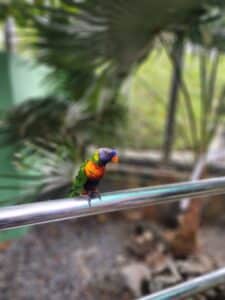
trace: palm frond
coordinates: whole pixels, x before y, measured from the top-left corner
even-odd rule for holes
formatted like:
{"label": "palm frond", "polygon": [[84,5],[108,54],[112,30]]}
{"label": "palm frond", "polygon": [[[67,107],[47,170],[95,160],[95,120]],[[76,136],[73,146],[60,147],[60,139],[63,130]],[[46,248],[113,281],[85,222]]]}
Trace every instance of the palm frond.
{"label": "palm frond", "polygon": [[[46,141],[39,141],[39,144],[27,142],[25,144],[16,156],[14,163],[16,166],[19,173],[16,175],[16,180],[23,180],[25,187],[20,196],[16,199],[16,203],[33,200],[39,195],[52,192],[52,193],[61,187],[69,186],[76,170],[76,162],[78,161],[76,149],[73,147],[69,147],[68,144],[52,144],[50,148]],[[9,183],[3,187],[5,189],[12,190]],[[11,199],[11,196],[7,199],[3,199],[2,202]],[[15,181],[15,178],[11,178]],[[0,178],[2,178],[1,173]]]}
{"label": "palm frond", "polygon": [[67,87],[73,87],[75,99],[79,99],[82,96],[86,89],[95,79],[96,73],[96,69],[105,64],[116,67],[119,77],[125,77],[129,72],[133,66],[141,61],[148,55],[154,41],[154,37],[163,31],[186,30],[193,21],[197,21],[206,22],[205,15],[209,16],[206,4],[216,5],[220,7],[221,3],[215,3],[215,1],[174,0],[165,2],[164,0],[154,1],[144,0],[140,1],[134,0],[125,1],[117,0],[86,0],[82,1],[62,0],[55,4],[45,5],[41,2],[30,4],[23,1],[17,1],[12,10],[19,21],[24,20],[26,28],[28,24],[35,30],[29,30],[28,35],[31,39],[31,44],[36,51],[36,54],[39,60],[52,66],[54,74],[62,77],[60,72],[65,71],[67,75],[64,82]]}
{"label": "palm frond", "polygon": [[56,139],[63,122],[64,116],[69,105],[69,102],[63,99],[60,99],[56,97],[49,97],[41,99],[32,99],[22,103],[13,107],[7,112],[5,114],[0,125],[1,146],[5,146],[14,144],[23,144],[25,140],[35,141],[39,138],[45,139],[50,141]]}

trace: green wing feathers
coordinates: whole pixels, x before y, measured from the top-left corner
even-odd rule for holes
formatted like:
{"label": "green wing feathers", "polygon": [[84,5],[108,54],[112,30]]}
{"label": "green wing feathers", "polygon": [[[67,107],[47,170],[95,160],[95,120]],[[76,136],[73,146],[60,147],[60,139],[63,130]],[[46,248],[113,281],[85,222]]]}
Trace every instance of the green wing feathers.
{"label": "green wing feathers", "polygon": [[72,197],[79,196],[82,192],[84,190],[84,186],[87,181],[88,177],[86,175],[84,171],[85,165],[86,167],[86,162],[84,162],[81,166],[73,182],[72,188],[69,196]]}

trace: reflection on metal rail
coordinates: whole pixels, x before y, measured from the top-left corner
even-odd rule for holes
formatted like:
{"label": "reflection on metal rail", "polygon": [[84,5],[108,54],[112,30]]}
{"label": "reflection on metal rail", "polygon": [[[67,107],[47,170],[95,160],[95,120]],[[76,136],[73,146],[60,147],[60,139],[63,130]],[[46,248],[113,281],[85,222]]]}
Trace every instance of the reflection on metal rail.
{"label": "reflection on metal rail", "polygon": [[177,300],[186,299],[186,297],[188,297],[192,296],[209,289],[225,282],[225,268],[223,268],[205,275],[201,276],[189,281],[180,284],[175,286],[156,293],[142,298],[138,300]]}
{"label": "reflection on metal rail", "polygon": [[91,203],[91,207],[88,206],[88,200],[84,197],[79,197],[75,199],[61,199],[36,203],[19,205],[9,207],[1,208],[0,213],[0,230],[19,227],[27,225],[32,225],[68,219],[81,217],[103,213],[133,208],[138,208],[154,204],[168,203],[186,197],[196,197],[221,194],[225,192],[225,177],[218,178],[173,184],[151,187],[140,188],[107,193],[103,194],[101,200],[97,199],[93,199]]}

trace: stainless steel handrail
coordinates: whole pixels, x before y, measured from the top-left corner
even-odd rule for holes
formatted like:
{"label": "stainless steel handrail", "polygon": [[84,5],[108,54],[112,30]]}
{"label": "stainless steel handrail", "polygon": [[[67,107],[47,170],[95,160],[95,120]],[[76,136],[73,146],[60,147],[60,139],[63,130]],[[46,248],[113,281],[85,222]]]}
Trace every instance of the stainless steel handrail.
{"label": "stainless steel handrail", "polygon": [[186,297],[188,297],[192,296],[209,289],[221,284],[225,282],[225,268],[221,268],[221,269],[215,271],[199,277],[193,279],[170,288],[168,288],[159,292],[155,293],[151,295],[140,298],[139,300],[177,300],[186,299]]}
{"label": "stainless steel handrail", "polygon": [[86,216],[134,208],[138,208],[154,204],[168,203],[186,197],[200,197],[225,193],[225,177],[218,178],[210,179],[196,181],[165,185],[153,187],[149,187],[112,192],[103,194],[101,200],[96,198],[91,201],[91,208],[88,204],[87,198],[83,197],[78,197],[74,199],[60,199],[29,204],[17,205],[0,209],[0,230],[19,227],[27,225],[32,225]]}

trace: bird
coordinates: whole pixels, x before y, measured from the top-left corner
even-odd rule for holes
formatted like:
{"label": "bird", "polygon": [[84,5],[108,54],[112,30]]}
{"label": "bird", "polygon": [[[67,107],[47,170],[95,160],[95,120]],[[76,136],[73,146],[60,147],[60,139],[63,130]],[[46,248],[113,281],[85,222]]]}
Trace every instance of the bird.
{"label": "bird", "polygon": [[74,179],[72,185],[71,191],[69,197],[73,198],[77,196],[86,195],[88,196],[88,204],[91,208],[91,200],[96,197],[101,199],[101,195],[97,188],[101,180],[105,173],[105,168],[107,164],[111,162],[114,163],[118,163],[119,159],[117,150],[110,148],[98,148],[89,159],[82,163],[77,174]]}

